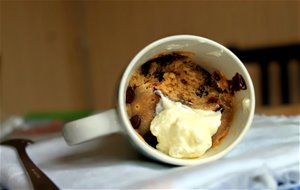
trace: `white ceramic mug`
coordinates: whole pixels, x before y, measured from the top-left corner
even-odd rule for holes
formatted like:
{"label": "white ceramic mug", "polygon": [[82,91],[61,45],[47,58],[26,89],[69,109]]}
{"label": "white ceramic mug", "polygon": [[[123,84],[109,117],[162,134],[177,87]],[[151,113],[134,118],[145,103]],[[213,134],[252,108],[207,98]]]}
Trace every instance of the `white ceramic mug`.
{"label": "white ceramic mug", "polygon": [[[113,109],[75,121],[66,124],[63,129],[63,135],[68,144],[77,144],[99,137],[110,134],[119,132],[125,134],[133,145],[142,153],[151,158],[166,163],[176,165],[190,165],[206,163],[220,158],[232,149],[242,138],[252,123],[255,107],[255,98],[253,85],[250,77],[242,62],[229,50],[223,46],[211,40],[202,37],[190,35],[176,35],[160,39],[150,44],[140,51],[130,62],[122,76],[118,90],[117,101],[117,107]],[[196,159],[180,159],[171,157],[161,152],[147,144],[135,131],[130,122],[126,110],[126,90],[132,73],[148,60],[154,56],[161,53],[171,52],[174,51],[186,51],[195,53],[191,58],[197,63],[199,62],[203,68],[210,72],[217,70],[223,72],[228,79],[233,77],[237,73],[242,74],[248,89],[240,91],[235,94],[234,109],[234,116],[230,126],[229,132],[219,145],[210,149],[202,156]]]}

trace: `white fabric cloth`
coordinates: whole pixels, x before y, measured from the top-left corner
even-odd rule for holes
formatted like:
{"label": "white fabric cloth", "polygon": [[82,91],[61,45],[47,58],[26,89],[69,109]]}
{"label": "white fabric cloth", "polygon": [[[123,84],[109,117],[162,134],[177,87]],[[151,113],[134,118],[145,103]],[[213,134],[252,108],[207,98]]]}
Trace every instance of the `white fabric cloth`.
{"label": "white fabric cloth", "polygon": [[[182,189],[300,189],[299,153],[300,139],[300,116],[287,117],[283,116],[256,116],[252,125],[241,143],[222,159],[205,165],[182,167],[175,167],[155,162],[144,157],[136,152],[123,136],[116,134],[105,137],[83,144],[71,147],[66,144],[61,136],[53,139],[39,142],[29,146],[27,150],[30,157],[61,189]],[[29,179],[20,164],[15,152],[11,147],[0,146],[1,162],[0,185],[6,189],[32,189]]]}

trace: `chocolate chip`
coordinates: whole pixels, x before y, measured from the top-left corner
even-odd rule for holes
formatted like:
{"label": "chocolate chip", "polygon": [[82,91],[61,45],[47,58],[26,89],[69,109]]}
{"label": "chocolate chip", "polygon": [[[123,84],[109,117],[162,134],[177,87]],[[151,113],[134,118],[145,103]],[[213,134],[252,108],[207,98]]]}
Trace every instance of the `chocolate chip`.
{"label": "chocolate chip", "polygon": [[185,56],[175,52],[168,54],[161,55],[153,60],[162,66],[165,66],[171,63],[176,60],[179,60],[187,57]]}
{"label": "chocolate chip", "polygon": [[223,90],[221,87],[220,88],[218,84],[214,79],[211,84],[211,87],[214,87],[212,88],[218,92],[218,93],[222,93],[226,92],[226,89]]}
{"label": "chocolate chip", "polygon": [[151,67],[151,63],[154,61],[150,60],[146,62],[141,66],[141,71],[144,76],[147,76],[149,73]]}
{"label": "chocolate chip", "polygon": [[214,80],[219,81],[220,81],[221,78],[220,74],[215,71],[214,73],[213,71],[212,77]]}
{"label": "chocolate chip", "polygon": [[247,89],[247,88],[244,78],[238,73],[236,73],[234,77],[232,79],[232,90],[235,91],[243,90]]}
{"label": "chocolate chip", "polygon": [[184,79],[181,79],[181,82],[186,85],[187,83],[188,82]]}
{"label": "chocolate chip", "polygon": [[158,143],[157,138],[150,132],[152,131],[149,131],[145,133],[143,137],[146,142],[151,146],[155,148],[156,148],[156,146]]}
{"label": "chocolate chip", "polygon": [[154,61],[162,66],[165,66],[171,63],[175,60],[175,57],[171,54],[166,54],[168,55],[163,55],[156,58]]}
{"label": "chocolate chip", "polygon": [[128,104],[132,103],[135,97],[135,93],[133,88],[129,86],[126,91],[126,103],[130,103]]}
{"label": "chocolate chip", "polygon": [[164,72],[160,71],[159,71],[155,73],[155,78],[157,78],[160,83],[164,78],[163,75],[164,77]]}
{"label": "chocolate chip", "polygon": [[208,86],[212,86],[212,82],[211,75],[210,75],[206,77],[205,76],[204,84]]}
{"label": "chocolate chip", "polygon": [[134,115],[134,116],[130,118],[130,120],[131,124],[134,129],[138,129],[141,123],[141,117],[138,115]]}
{"label": "chocolate chip", "polygon": [[187,56],[179,54],[180,53],[172,52],[174,53],[167,54],[163,54],[155,58],[153,58],[145,62],[141,67],[141,71],[144,76],[147,76],[149,73],[151,66],[152,63],[155,62],[161,66],[162,67],[166,66],[167,65],[172,63],[173,61],[186,58]]}
{"label": "chocolate chip", "polygon": [[208,94],[208,92],[205,86],[203,85],[201,85],[196,91],[196,95],[200,97],[207,96]]}
{"label": "chocolate chip", "polygon": [[218,86],[215,87],[215,88],[217,92],[222,93],[223,93],[227,90],[224,90]]}

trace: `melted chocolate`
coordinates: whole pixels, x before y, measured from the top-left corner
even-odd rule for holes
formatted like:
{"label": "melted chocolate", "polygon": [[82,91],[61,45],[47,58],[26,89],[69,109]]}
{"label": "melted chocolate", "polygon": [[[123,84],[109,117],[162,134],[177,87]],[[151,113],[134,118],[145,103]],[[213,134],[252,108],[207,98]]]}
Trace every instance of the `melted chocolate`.
{"label": "melted chocolate", "polygon": [[138,129],[141,123],[141,117],[138,115],[133,115],[135,116],[131,117],[130,121],[132,126],[134,129]]}
{"label": "melted chocolate", "polygon": [[146,76],[148,75],[151,67],[151,63],[154,62],[158,63],[161,67],[163,67],[173,62],[173,61],[186,58],[187,56],[174,52],[173,53],[167,54],[163,54],[155,58],[151,59],[147,61],[141,66],[141,70],[143,75]]}
{"label": "melted chocolate", "polygon": [[157,78],[160,83],[164,78],[163,76],[164,74],[164,72],[160,71],[159,71],[155,73],[155,78]]}
{"label": "melted chocolate", "polygon": [[143,137],[146,142],[151,146],[154,148],[156,148],[156,146],[158,143],[157,138],[150,132],[152,131],[149,131],[145,133]]}
{"label": "melted chocolate", "polygon": [[213,71],[212,77],[214,80],[219,81],[220,81],[221,77],[219,73],[215,71],[214,73]]}
{"label": "melted chocolate", "polygon": [[229,88],[231,92],[231,94],[233,94],[238,91],[242,90],[246,90],[247,88],[246,83],[243,77],[238,73],[236,73],[234,77],[233,77],[231,81],[227,81],[228,83]]}
{"label": "melted chocolate", "polygon": [[126,91],[126,103],[130,104],[131,103],[132,103],[135,97],[135,93],[133,88],[129,86]]}

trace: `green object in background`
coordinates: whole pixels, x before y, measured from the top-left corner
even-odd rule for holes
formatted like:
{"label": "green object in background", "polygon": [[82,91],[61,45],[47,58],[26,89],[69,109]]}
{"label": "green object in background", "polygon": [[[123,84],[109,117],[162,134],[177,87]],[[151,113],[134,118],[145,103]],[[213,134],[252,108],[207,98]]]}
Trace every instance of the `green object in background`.
{"label": "green object in background", "polygon": [[57,112],[37,112],[29,113],[25,115],[23,117],[25,121],[30,121],[49,120],[53,120],[70,121],[80,119],[84,117],[90,116],[90,115],[94,113],[94,112],[90,110],[85,110],[87,111],[75,111]]}

